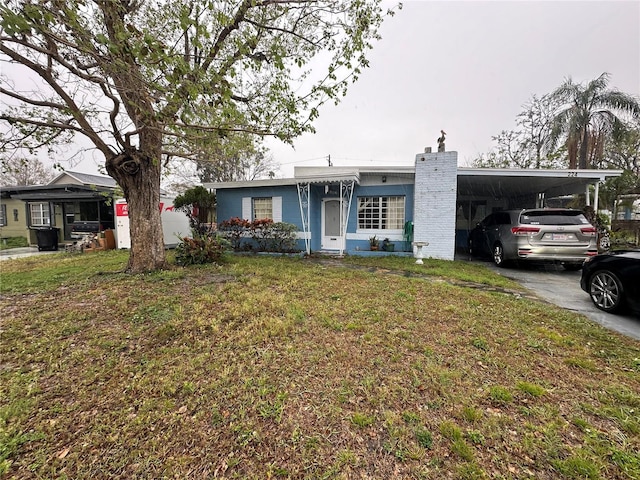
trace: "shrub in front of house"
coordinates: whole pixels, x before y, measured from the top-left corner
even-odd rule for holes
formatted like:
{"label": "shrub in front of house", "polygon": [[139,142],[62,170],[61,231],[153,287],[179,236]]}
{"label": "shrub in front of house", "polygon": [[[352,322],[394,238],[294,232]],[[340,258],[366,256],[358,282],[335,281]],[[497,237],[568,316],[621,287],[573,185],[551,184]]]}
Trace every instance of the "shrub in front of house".
{"label": "shrub in front of house", "polygon": [[218,226],[218,232],[230,243],[233,250],[237,252],[241,250],[243,240],[246,236],[252,222],[236,217],[221,222]]}
{"label": "shrub in front of house", "polygon": [[180,243],[176,246],[175,253],[176,264],[184,266],[219,262],[225,251],[229,248],[229,244],[225,239],[218,235],[204,235],[194,238],[184,237],[180,239]]}
{"label": "shrub in front of house", "polygon": [[297,240],[296,236],[297,228],[294,224],[283,222],[277,222],[270,225],[268,251],[287,253],[298,251],[297,246]]}
{"label": "shrub in front of house", "polygon": [[249,230],[249,235],[255,243],[257,251],[261,251],[263,252],[270,251],[270,241],[271,229],[274,224],[273,220],[266,218],[268,219],[257,219],[250,223]]}
{"label": "shrub in front of house", "polygon": [[274,222],[270,219],[259,219],[252,222],[236,217],[219,223],[218,228],[219,234],[229,241],[234,251],[249,251],[254,250],[260,252],[266,252],[289,253],[297,251],[296,246],[297,241],[296,236],[297,227],[293,224],[282,222]]}

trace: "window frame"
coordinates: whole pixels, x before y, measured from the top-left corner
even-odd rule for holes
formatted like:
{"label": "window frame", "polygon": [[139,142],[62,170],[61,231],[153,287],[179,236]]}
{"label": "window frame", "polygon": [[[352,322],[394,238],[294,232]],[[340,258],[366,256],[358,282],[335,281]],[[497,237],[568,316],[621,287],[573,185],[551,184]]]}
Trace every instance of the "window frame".
{"label": "window frame", "polygon": [[[252,197],[252,221],[258,220],[269,219],[273,220],[274,212],[273,197]],[[255,204],[262,202],[267,203],[267,200],[269,205],[267,209],[263,206],[258,206]],[[257,211],[271,212],[267,215],[258,216]]]}
{"label": "window frame", "polygon": [[[29,221],[30,226],[37,227],[44,227],[51,226],[51,217],[50,204],[43,202],[29,202]],[[38,206],[40,210],[35,212],[34,207]],[[38,222],[34,222],[34,220],[38,220]]]}
{"label": "window frame", "polygon": [[4,204],[0,204],[0,227],[7,226],[8,224],[7,212],[6,205]]}
{"label": "window frame", "polygon": [[[363,195],[357,197],[357,231],[402,231],[406,220],[406,195]],[[393,208],[393,215],[390,214]],[[393,226],[389,225],[393,222]]]}

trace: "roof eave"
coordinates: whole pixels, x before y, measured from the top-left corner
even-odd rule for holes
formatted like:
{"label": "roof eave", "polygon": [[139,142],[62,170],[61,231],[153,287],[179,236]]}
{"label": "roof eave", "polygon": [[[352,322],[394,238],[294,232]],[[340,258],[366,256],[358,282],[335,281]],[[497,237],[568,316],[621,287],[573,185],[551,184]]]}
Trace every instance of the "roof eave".
{"label": "roof eave", "polygon": [[522,176],[553,177],[566,176],[566,177],[596,179],[604,180],[609,177],[617,177],[623,174],[623,170],[607,170],[585,169],[518,169],[488,168],[458,167],[458,175],[483,176],[492,176],[498,174],[505,177]]}

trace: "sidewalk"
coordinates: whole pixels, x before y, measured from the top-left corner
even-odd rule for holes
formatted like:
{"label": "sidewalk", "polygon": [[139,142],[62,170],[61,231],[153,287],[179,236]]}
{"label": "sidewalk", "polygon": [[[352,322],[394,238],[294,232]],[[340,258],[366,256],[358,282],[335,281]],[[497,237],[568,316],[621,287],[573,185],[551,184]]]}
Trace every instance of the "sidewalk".
{"label": "sidewalk", "polygon": [[25,247],[21,248],[16,248],[10,249],[0,250],[0,261],[17,259],[18,258],[23,258],[32,256],[49,254],[56,253],[61,253],[61,250],[55,251],[38,251],[38,247]]}

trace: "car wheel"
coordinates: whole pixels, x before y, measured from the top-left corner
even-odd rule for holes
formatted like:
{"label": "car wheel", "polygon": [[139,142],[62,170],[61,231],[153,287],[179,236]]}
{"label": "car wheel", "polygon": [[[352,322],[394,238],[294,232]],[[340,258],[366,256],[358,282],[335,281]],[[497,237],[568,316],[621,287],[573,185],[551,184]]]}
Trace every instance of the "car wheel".
{"label": "car wheel", "polygon": [[610,239],[608,234],[601,236],[599,242],[600,249],[603,251],[606,251],[610,249]]}
{"label": "car wheel", "polygon": [[500,267],[504,267],[506,263],[506,261],[504,255],[504,251],[503,247],[501,243],[496,243],[493,248],[493,260],[496,266]]}
{"label": "car wheel", "polygon": [[606,270],[595,273],[590,279],[589,284],[589,290],[591,299],[596,307],[604,311],[612,313],[620,310],[623,302],[623,293],[622,284],[615,274]]}

